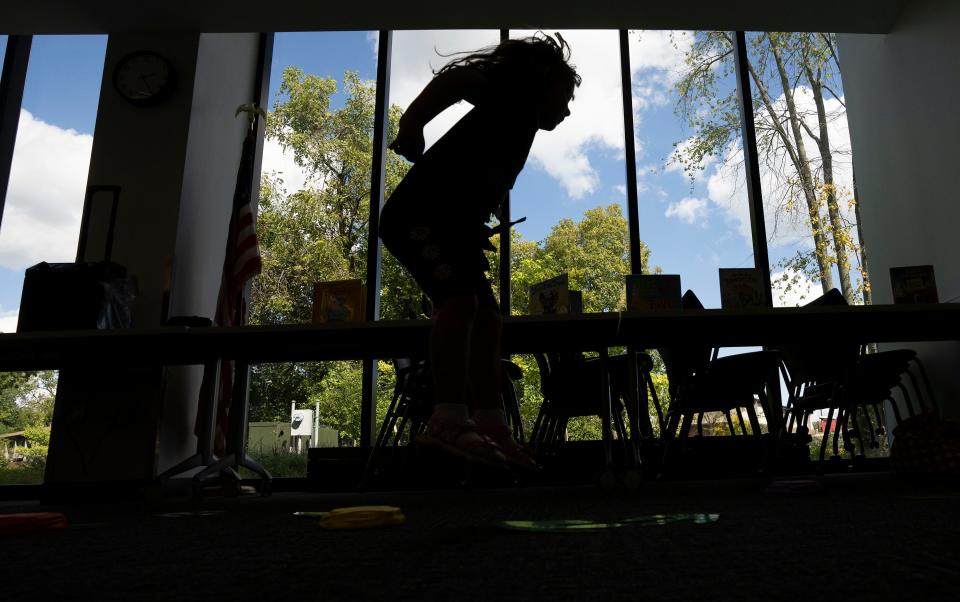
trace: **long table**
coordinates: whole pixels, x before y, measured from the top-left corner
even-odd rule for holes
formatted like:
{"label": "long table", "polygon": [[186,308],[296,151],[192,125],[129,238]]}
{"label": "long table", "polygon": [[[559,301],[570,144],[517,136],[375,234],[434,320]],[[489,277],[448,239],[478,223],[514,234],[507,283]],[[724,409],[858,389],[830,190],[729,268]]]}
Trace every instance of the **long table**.
{"label": "long table", "polygon": [[[820,344],[960,340],[960,304],[873,306],[724,310],[678,310],[653,313],[621,312],[574,315],[505,317],[502,348],[508,353],[525,353],[548,350],[597,350],[629,345],[639,349],[691,344],[715,346],[743,346],[797,343]],[[212,327],[197,328],[179,327],[102,331],[44,332],[0,335],[0,371],[55,369],[76,365],[175,365],[202,364],[213,358],[258,363],[405,357],[425,354],[430,327],[429,321],[381,321],[349,324]]]}
{"label": "long table", "polygon": [[[683,345],[725,347],[788,344],[821,344],[923,341],[960,341],[960,304],[937,305],[873,306],[723,310],[680,310],[651,313],[625,312],[573,315],[505,317],[502,350],[512,354],[554,350],[586,350],[599,352],[603,362],[610,347],[645,349]],[[9,371],[74,368],[204,364],[211,371],[223,360],[234,360],[245,376],[249,364],[426,356],[430,321],[381,321],[349,324],[217,327],[170,327],[147,329],[0,334],[0,371]],[[246,396],[237,395],[242,407],[231,409],[231,438],[225,458],[214,459],[212,447],[216,399],[214,387],[204,392],[206,409],[199,424],[200,442],[197,453],[164,474],[169,476],[197,466],[206,467],[193,478],[198,491],[205,478],[244,466],[263,476],[264,490],[268,492],[270,479],[267,472],[246,455]],[[599,393],[606,402],[601,404],[606,465],[611,466],[609,421],[611,409],[609,384],[603,369]],[[634,462],[639,463],[639,454],[634,448]]]}

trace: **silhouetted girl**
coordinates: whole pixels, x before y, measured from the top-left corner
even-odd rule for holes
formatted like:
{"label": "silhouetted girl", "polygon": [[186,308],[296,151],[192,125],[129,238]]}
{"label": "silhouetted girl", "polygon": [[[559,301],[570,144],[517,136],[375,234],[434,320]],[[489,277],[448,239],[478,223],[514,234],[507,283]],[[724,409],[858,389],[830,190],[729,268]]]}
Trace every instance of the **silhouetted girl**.
{"label": "silhouetted girl", "polygon": [[[558,33],[555,38],[540,33],[530,38],[505,41],[496,46],[461,57],[442,67],[400,118],[398,135],[390,148],[415,163],[385,204],[381,216],[381,237],[385,247],[409,270],[435,307],[430,343],[430,358],[438,402],[419,444],[434,446],[476,462],[534,467],[533,458],[510,436],[500,398],[500,355],[501,321],[499,308],[486,274],[490,267],[483,249],[495,250],[488,240],[493,231],[486,226],[513,185],[526,160],[537,130],[553,130],[569,113],[568,105],[581,79],[569,62],[570,48]],[[464,99],[474,107],[425,153],[424,126],[445,109]],[[472,400],[472,418],[465,402]],[[510,236],[503,227],[500,235]]]}

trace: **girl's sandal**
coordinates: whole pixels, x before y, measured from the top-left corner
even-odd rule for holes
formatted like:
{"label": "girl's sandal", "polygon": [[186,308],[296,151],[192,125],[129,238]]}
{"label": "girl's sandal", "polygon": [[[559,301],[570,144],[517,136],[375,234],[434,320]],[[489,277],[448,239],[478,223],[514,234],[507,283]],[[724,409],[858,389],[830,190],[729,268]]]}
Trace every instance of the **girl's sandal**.
{"label": "girl's sandal", "polygon": [[418,445],[439,449],[473,463],[502,469],[507,467],[507,458],[499,446],[488,437],[478,432],[476,425],[472,420],[462,423],[452,423],[439,420],[431,420],[425,432],[419,435],[416,440]]}
{"label": "girl's sandal", "polygon": [[479,426],[479,432],[493,441],[505,457],[508,464],[514,467],[532,471],[537,470],[539,467],[535,458],[527,446],[514,440],[508,427],[490,429]]}

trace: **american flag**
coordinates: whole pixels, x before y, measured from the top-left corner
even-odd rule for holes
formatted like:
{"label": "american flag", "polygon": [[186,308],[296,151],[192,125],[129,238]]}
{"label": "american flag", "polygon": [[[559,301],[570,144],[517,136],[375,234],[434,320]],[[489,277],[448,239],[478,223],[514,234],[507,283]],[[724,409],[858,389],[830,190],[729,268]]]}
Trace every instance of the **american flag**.
{"label": "american flag", "polygon": [[[233,201],[233,209],[230,220],[222,278],[218,299],[215,321],[221,328],[244,324],[246,320],[246,308],[242,293],[246,282],[261,271],[262,266],[251,203],[256,142],[257,121],[254,117],[244,140]],[[233,394],[234,369],[233,362],[222,362],[221,367],[215,451],[222,456],[228,425],[228,416]]]}

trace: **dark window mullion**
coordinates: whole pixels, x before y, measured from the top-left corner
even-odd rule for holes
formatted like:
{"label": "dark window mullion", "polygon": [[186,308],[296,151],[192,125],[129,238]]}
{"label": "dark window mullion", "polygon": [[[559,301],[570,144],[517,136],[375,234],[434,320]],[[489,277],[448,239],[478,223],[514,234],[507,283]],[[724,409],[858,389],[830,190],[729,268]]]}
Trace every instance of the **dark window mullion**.
{"label": "dark window mullion", "polygon": [[634,126],[632,110],[632,84],[630,68],[628,30],[619,30],[624,133],[626,181],[630,258],[631,274],[642,274],[642,263],[639,226],[638,196],[636,170],[636,156],[634,136]]}
{"label": "dark window mullion", "polygon": [[738,96],[741,118],[741,129],[748,199],[750,214],[755,266],[760,269],[764,286],[764,299],[766,307],[772,307],[772,294],[766,232],[763,209],[763,203],[756,138],[752,98],[745,33],[737,30],[734,36],[734,46]]}
{"label": "dark window mullion", "polygon": [[7,39],[7,43],[0,86],[0,225],[2,220],[17,132],[32,39],[32,35],[10,35]]}
{"label": "dark window mullion", "polygon": [[[379,239],[379,218],[385,195],[386,159],[386,135],[389,116],[389,96],[392,31],[382,29],[379,33],[376,91],[368,230],[367,272],[366,277],[367,288],[366,311],[367,320],[380,320],[381,247]],[[360,445],[364,447],[372,446],[376,429],[376,400],[377,358],[365,359],[363,365],[360,437]]]}

